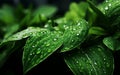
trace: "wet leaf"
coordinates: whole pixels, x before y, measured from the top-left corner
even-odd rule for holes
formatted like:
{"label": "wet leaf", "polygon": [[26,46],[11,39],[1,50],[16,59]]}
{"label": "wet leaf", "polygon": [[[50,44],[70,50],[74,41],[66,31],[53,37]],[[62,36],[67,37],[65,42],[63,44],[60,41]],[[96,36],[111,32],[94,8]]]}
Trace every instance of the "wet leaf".
{"label": "wet leaf", "polygon": [[89,34],[100,35],[105,35],[106,34],[105,30],[100,27],[91,27],[89,30]]}
{"label": "wet leaf", "polygon": [[76,23],[71,24],[73,25],[67,26],[68,25],[64,26],[65,30],[63,37],[64,39],[63,47],[61,51],[61,52],[65,52],[73,49],[80,45],[82,43],[84,43],[82,42],[86,39],[89,28],[88,24],[85,20],[81,20]]}
{"label": "wet leaf", "polygon": [[23,65],[24,73],[28,72],[28,71],[43,61],[52,54],[61,46],[63,42],[62,40],[61,33],[57,32],[54,32],[47,31],[43,32],[37,33],[37,36],[30,37],[27,41],[24,48],[23,57]]}
{"label": "wet leaf", "polygon": [[112,37],[107,37],[103,39],[103,43],[110,49],[114,51],[119,50],[120,50],[120,41]]}
{"label": "wet leaf", "polygon": [[65,61],[68,66],[74,74],[75,75],[113,75],[114,63],[113,57],[111,52],[103,47],[101,46],[95,46],[85,49],[83,48],[79,50],[72,52],[74,51],[72,51],[65,55]]}
{"label": "wet leaf", "polygon": [[21,40],[21,39],[29,37],[31,35],[32,35],[37,32],[41,32],[39,31],[43,30],[37,27],[28,27],[28,28],[17,33],[9,37],[4,39],[3,42],[4,43],[5,42],[12,41]]}

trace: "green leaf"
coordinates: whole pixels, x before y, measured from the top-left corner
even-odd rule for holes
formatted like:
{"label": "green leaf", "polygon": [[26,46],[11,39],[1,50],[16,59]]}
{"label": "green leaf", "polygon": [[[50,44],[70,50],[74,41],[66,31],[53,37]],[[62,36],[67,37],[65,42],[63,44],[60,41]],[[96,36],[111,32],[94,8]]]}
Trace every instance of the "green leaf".
{"label": "green leaf", "polygon": [[69,53],[65,55],[65,61],[68,66],[74,74],[75,75],[113,75],[114,66],[114,62],[112,54],[110,51],[99,45],[98,46],[94,46],[89,48],[84,49],[83,47],[82,49],[72,52],[72,51]]}
{"label": "green leaf", "polygon": [[36,9],[33,13],[33,15],[32,13],[33,18],[30,23],[31,24],[35,23],[39,23],[43,21],[44,21],[48,20],[46,19],[51,17],[57,12],[57,8],[55,6],[47,5],[43,5],[45,6],[41,6]]}
{"label": "green leaf", "polygon": [[27,41],[24,48],[23,57],[23,65],[24,73],[26,73],[31,69],[43,61],[52,54],[61,46],[63,42],[62,39],[61,32],[55,32],[57,31],[52,32],[48,31],[44,31],[44,32],[37,33],[37,36],[30,37]]}
{"label": "green leaf", "polygon": [[85,18],[86,12],[88,8],[88,3],[86,2],[80,2],[79,4],[74,2],[70,4],[69,10],[65,15],[65,19],[68,20],[72,21],[70,20],[74,21],[78,20],[80,18]]}
{"label": "green leaf", "polygon": [[82,19],[77,22],[72,24],[73,25],[68,26],[66,25],[64,26],[65,30],[63,37],[64,38],[63,49],[62,47],[61,52],[65,52],[73,49],[80,45],[82,43],[84,43],[82,42],[86,39],[89,28],[88,23],[84,20]]}
{"label": "green leaf", "polygon": [[105,13],[105,14],[109,19],[109,27],[113,33],[114,30],[119,30],[120,32],[120,25],[119,27],[120,23],[120,0],[107,0],[103,2],[99,7],[100,10]]}
{"label": "green leaf", "polygon": [[6,24],[10,24],[15,22],[15,18],[13,8],[7,5],[3,5],[1,9],[0,10],[0,21],[4,22]]}
{"label": "green leaf", "polygon": [[107,37],[103,39],[103,43],[110,49],[114,51],[116,50],[120,50],[120,41],[116,39],[115,39],[112,37]]}
{"label": "green leaf", "polygon": [[41,32],[39,31],[43,30],[38,27],[28,27],[28,28],[17,33],[9,37],[4,39],[3,42],[4,43],[5,42],[12,41],[21,40],[21,39],[29,37],[31,35],[32,35],[37,32]]}
{"label": "green leaf", "polygon": [[103,5],[102,3],[100,9],[104,9],[102,11],[104,12],[105,10],[105,15],[107,15],[109,17],[113,15],[120,15],[119,11],[120,13],[120,0],[107,0],[103,2]]}
{"label": "green leaf", "polygon": [[95,12],[97,17],[96,17],[94,26],[95,25],[96,25],[109,30],[108,28],[109,26],[108,25],[109,21],[108,23],[108,18],[106,16],[102,11],[98,9],[98,7],[94,5],[91,1],[88,0],[88,2],[93,11]]}
{"label": "green leaf", "polygon": [[89,34],[101,35],[105,35],[106,34],[105,30],[100,27],[91,27],[89,30]]}
{"label": "green leaf", "polygon": [[2,50],[2,46],[4,50],[1,52],[0,53],[0,69],[2,67],[8,58],[9,56],[14,50],[12,50],[15,44],[15,42],[9,42],[7,43],[3,45],[4,44],[0,45],[0,50]]}
{"label": "green leaf", "polygon": [[33,14],[33,15],[37,15],[35,16],[40,15],[44,15],[46,17],[51,17],[54,13],[55,15],[55,13],[57,10],[58,9],[54,6],[47,5],[45,6],[41,6],[37,8]]}

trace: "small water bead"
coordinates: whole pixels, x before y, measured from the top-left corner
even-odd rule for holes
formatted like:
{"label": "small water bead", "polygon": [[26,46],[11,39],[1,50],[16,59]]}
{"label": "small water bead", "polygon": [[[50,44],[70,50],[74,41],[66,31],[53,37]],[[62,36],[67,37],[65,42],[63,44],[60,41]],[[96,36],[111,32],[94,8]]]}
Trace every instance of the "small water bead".
{"label": "small water bead", "polygon": [[48,25],[47,23],[44,27],[46,28],[50,26]]}
{"label": "small water bead", "polygon": [[74,31],[77,29],[73,28]]}
{"label": "small water bead", "polygon": [[31,47],[36,47],[34,45]]}
{"label": "small water bead", "polygon": [[98,65],[96,64],[98,63],[94,62],[95,65]]}
{"label": "small water bead", "polygon": [[106,0],[105,3],[106,1],[106,3],[110,1]]}
{"label": "small water bead", "polygon": [[77,34],[78,37],[80,34]]}
{"label": "small water bead", "polygon": [[79,61],[76,61],[76,63],[79,63]]}
{"label": "small water bead", "polygon": [[67,47],[65,47],[65,50],[69,50],[69,48]]}
{"label": "small water bead", "polygon": [[107,58],[102,59],[105,61],[106,59]]}
{"label": "small water bead", "polygon": [[110,64],[108,63],[105,64],[107,65],[105,66],[110,67]]}
{"label": "small water bead", "polygon": [[80,24],[81,23],[76,24],[79,26]]}
{"label": "small water bead", "polygon": [[108,10],[108,7],[106,5],[105,10]]}
{"label": "small water bead", "polygon": [[38,48],[36,54],[40,54],[41,51],[40,48]]}
{"label": "small water bead", "polygon": [[51,49],[48,49],[48,52],[51,52]]}
{"label": "small water bead", "polygon": [[31,52],[30,55],[33,55]]}
{"label": "small water bead", "polygon": [[47,43],[46,46],[50,46],[50,43]]}
{"label": "small water bead", "polygon": [[110,2],[108,6],[111,6],[111,4]]}
{"label": "small water bead", "polygon": [[74,42],[74,40],[70,40],[73,42]]}
{"label": "small water bead", "polygon": [[56,41],[58,39],[55,38],[52,40]]}

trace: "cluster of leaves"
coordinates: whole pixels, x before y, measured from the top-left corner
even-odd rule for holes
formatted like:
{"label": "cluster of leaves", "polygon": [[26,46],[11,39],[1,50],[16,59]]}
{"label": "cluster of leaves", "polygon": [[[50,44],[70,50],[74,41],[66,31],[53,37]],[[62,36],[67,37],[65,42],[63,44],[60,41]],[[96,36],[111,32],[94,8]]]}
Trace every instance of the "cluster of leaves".
{"label": "cluster of leaves", "polygon": [[[18,49],[19,48],[24,46],[22,45],[17,45],[20,44],[19,40],[24,40],[25,42],[22,59],[23,63],[23,71],[25,75],[29,70],[30,70],[42,62],[48,57],[54,53],[60,53],[63,57],[65,61],[65,62],[71,70],[75,75],[113,75],[114,67],[114,60],[113,53],[116,51],[120,50],[119,44],[120,42],[120,0],[107,0],[102,3],[96,5],[90,1],[89,0],[85,2],[75,3],[76,2],[71,3],[68,13],[67,11],[64,16],[60,18],[55,18],[53,21],[48,18],[52,18],[57,10],[57,8],[52,6],[44,6],[40,7],[33,12],[32,8],[28,9],[24,9],[20,6],[16,9],[5,5],[0,11],[0,22],[1,20],[0,29],[0,47],[1,51],[0,56],[0,67],[3,67],[2,66],[11,53]],[[21,14],[23,16],[18,16]]]}

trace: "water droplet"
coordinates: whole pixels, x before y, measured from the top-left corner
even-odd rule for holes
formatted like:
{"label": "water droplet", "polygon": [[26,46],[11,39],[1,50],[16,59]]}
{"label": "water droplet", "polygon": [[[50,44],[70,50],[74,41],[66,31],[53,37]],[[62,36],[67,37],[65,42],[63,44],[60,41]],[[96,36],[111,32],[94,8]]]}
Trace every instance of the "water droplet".
{"label": "water droplet", "polygon": [[74,31],[77,29],[73,28]]}
{"label": "water droplet", "polygon": [[96,64],[98,63],[94,62],[95,65],[98,65]]}
{"label": "water droplet", "polygon": [[76,24],[79,26],[80,24],[81,23]]}
{"label": "water droplet", "polygon": [[51,52],[51,49],[49,49],[48,52]]}
{"label": "water droplet", "polygon": [[103,60],[105,61],[107,59],[104,58]]}
{"label": "water droplet", "polygon": [[110,2],[108,6],[111,6],[111,4]]}
{"label": "water droplet", "polygon": [[58,39],[54,38],[54,42],[55,41]]}
{"label": "water droplet", "polygon": [[89,70],[92,72],[93,70],[94,69]]}
{"label": "water droplet", "polygon": [[101,52],[101,48],[97,48],[99,49],[97,50]]}
{"label": "water droplet", "polygon": [[50,43],[47,43],[46,46],[50,46]]}
{"label": "water droplet", "polygon": [[32,53],[29,54],[32,55]]}
{"label": "water droplet", "polygon": [[36,53],[36,54],[40,54],[41,51],[39,47]]}
{"label": "water droplet", "polygon": [[105,66],[110,67],[110,64],[108,63],[105,64],[107,65]]}
{"label": "water droplet", "polygon": [[77,36],[79,35],[78,33]]}
{"label": "water droplet", "polygon": [[105,10],[108,10],[108,7],[106,5]]}
{"label": "water droplet", "polygon": [[48,25],[47,23],[44,27],[46,28],[50,26]]}
{"label": "water droplet", "polygon": [[74,40],[70,40],[73,42],[74,42]]}
{"label": "water droplet", "polygon": [[76,63],[79,63],[77,60]]}
{"label": "water droplet", "polygon": [[65,29],[68,29],[70,27],[66,26]]}
{"label": "water droplet", "polygon": [[69,50],[69,48],[67,47],[65,47],[65,50]]}
{"label": "water droplet", "polygon": [[36,47],[34,45],[31,47]]}
{"label": "water droplet", "polygon": [[108,1],[109,0],[104,1],[107,3]]}

